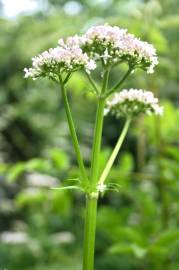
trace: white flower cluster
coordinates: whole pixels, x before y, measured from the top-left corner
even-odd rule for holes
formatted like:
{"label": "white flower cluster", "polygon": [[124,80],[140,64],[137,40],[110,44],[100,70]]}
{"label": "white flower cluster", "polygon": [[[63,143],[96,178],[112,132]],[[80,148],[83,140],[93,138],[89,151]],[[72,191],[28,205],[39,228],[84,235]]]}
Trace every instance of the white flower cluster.
{"label": "white flower cluster", "polygon": [[81,68],[84,68],[88,73],[92,70],[96,68],[96,66],[95,62],[91,59],[90,59],[86,53],[83,53],[82,49],[76,46],[66,47],[62,47],[58,46],[60,47],[52,48],[50,49],[33,58],[32,59],[32,68],[27,69],[27,68],[24,69],[25,73],[25,78],[30,77],[31,77],[35,80],[36,78],[41,76],[44,77],[46,76],[50,78],[54,77],[54,75],[58,76],[60,73],[67,72],[72,72]]}
{"label": "white flower cluster", "polygon": [[151,44],[142,41],[138,39],[133,35],[128,33],[126,29],[121,29],[115,26],[114,27],[107,25],[98,26],[94,27],[88,30],[85,36],[87,41],[85,42],[87,50],[91,51],[91,46],[94,53],[95,57],[99,58],[103,58],[104,63],[109,62],[115,63],[116,62],[127,62],[130,66],[135,68],[138,67],[148,71],[148,73],[152,73],[154,68],[158,63],[156,52],[155,48]]}
{"label": "white flower cluster", "polygon": [[153,113],[157,115],[162,115],[163,113],[163,107],[159,106],[158,101],[158,99],[154,96],[152,92],[143,90],[141,89],[131,89],[127,90],[125,89],[119,93],[116,93],[111,100],[108,101],[105,113],[106,113],[110,112],[118,117],[123,116],[136,116],[140,114],[141,113],[151,114]]}
{"label": "white flower cluster", "polygon": [[104,65],[113,65],[118,63],[127,62],[132,71],[136,68],[140,68],[150,73],[154,72],[154,68],[158,63],[158,61],[155,48],[150,44],[137,39],[134,35],[128,33],[126,29],[121,29],[116,26],[104,25],[92,27],[84,34],[80,36],[76,35],[69,37],[65,40],[61,38],[58,42],[58,47],[50,49],[37,56],[32,59],[32,67],[28,69],[24,69],[26,78],[31,76],[34,80],[39,76],[53,78],[65,72],[72,72],[84,68],[88,73],[96,68],[96,61],[97,63],[100,59]]}
{"label": "white flower cluster", "polygon": [[158,60],[155,48],[150,43],[144,42],[137,38],[133,35],[128,33],[126,29],[121,29],[117,26],[103,25],[91,27],[83,36],[75,36],[67,38],[66,42],[62,39],[59,40],[59,44],[62,46],[80,46],[83,50],[85,52],[96,61],[102,59],[105,64],[113,64],[122,62],[126,62],[134,69],[138,67],[143,69],[150,73],[154,73],[154,67],[158,64]]}

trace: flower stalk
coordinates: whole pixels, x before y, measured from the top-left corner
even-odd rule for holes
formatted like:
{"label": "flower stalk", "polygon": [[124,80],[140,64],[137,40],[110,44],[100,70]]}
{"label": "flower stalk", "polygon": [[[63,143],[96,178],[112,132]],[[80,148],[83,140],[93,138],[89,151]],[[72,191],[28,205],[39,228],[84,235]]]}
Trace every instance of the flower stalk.
{"label": "flower stalk", "polygon": [[120,88],[123,83],[131,73],[133,69],[130,67],[126,73],[124,75],[120,81],[111,89],[106,93],[106,99],[108,97],[118,89]]}
{"label": "flower stalk", "polygon": [[77,136],[74,123],[73,120],[70,108],[67,96],[66,89],[62,81],[61,82],[61,91],[64,103],[64,105],[68,122],[70,132],[71,136],[71,137],[75,151],[80,171],[81,177],[83,181],[88,181],[88,179],[86,171],[83,160]]}
{"label": "flower stalk", "polygon": [[98,180],[99,168],[99,162],[101,145],[102,135],[103,123],[104,115],[105,99],[103,96],[105,93],[107,88],[108,82],[109,70],[106,70],[104,73],[103,84],[100,95],[98,99],[98,101],[96,117],[94,132],[93,146],[92,151],[91,170],[91,182],[92,188],[95,188],[97,180]]}
{"label": "flower stalk", "polygon": [[[158,103],[158,99],[154,97],[153,92],[135,89],[126,90],[114,95],[112,99],[106,100],[109,96],[117,91],[132,72],[136,69],[141,69],[149,73],[153,73],[155,67],[158,63],[156,51],[152,44],[142,41],[126,30],[118,27],[105,24],[100,26],[91,27],[85,34],[81,36],[76,35],[65,39],[60,39],[57,47],[45,51],[32,59],[32,67],[24,69],[26,78],[30,77],[34,80],[40,77],[46,77],[57,83],[60,83],[62,95],[70,132],[80,172],[80,182],[81,186],[73,186],[63,187],[66,189],[78,189],[84,191],[86,195],[86,205],[85,228],[84,242],[83,265],[83,270],[94,270],[94,265],[95,236],[96,230],[97,206],[100,193],[106,192],[106,187],[105,182],[117,156],[127,133],[132,117],[135,117],[141,113],[162,115],[163,110]],[[79,70],[83,70],[87,76],[90,84],[97,99],[97,107],[92,152],[90,174],[89,180],[85,167],[78,140],[66,91],[66,85],[72,74]],[[124,117],[127,119],[114,149],[100,177],[99,174],[99,166],[104,116],[104,109],[109,112],[118,117]],[[119,82],[110,89],[108,89],[108,83],[109,73],[113,67],[122,63],[126,63],[129,68]],[[97,68],[98,63],[102,64],[103,77],[101,91],[98,88],[90,75],[91,71]]]}
{"label": "flower stalk", "polygon": [[99,185],[103,185],[111,169],[116,158],[118,154],[122,144],[124,140],[126,135],[129,128],[129,126],[131,122],[131,118],[128,118],[126,121],[122,131],[116,144],[115,148],[114,148],[112,153],[106,165],[106,166],[101,175],[98,183]]}

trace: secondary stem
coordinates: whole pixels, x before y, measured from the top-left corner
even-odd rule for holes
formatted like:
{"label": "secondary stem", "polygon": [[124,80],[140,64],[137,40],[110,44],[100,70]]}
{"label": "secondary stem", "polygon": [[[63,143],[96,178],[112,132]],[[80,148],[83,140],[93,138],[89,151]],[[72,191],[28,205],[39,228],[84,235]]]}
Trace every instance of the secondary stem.
{"label": "secondary stem", "polygon": [[132,72],[132,68],[129,68],[127,72],[126,73],[118,83],[111,89],[106,93],[106,97],[110,96],[110,95],[118,89],[123,83],[130,74]]}
{"label": "secondary stem", "polygon": [[99,92],[97,87],[90,75],[90,73],[89,75],[86,71],[85,73],[92,87],[94,92],[97,94],[99,94]]}
{"label": "secondary stem", "polygon": [[66,90],[63,83],[61,83],[61,89],[62,95],[64,102],[65,109],[67,117],[69,127],[73,144],[75,151],[79,167],[82,180],[88,180],[88,179],[85,168],[79,145],[77,136],[73,120],[69,104],[66,92]]}
{"label": "secondary stem", "polygon": [[94,260],[95,240],[96,225],[97,209],[97,204],[98,198],[97,200],[98,195],[96,194],[97,195],[93,197],[87,196],[86,201],[86,208],[85,227],[85,232],[84,245],[83,264],[83,270],[93,270],[94,264]]}
{"label": "secondary stem", "polygon": [[122,144],[127,133],[131,120],[129,117],[128,119],[127,119],[120,136],[112,153],[109,159],[105,168],[102,173],[100,178],[98,184],[103,184],[107,177],[109,173],[116,158]]}
{"label": "secondary stem", "polygon": [[99,160],[101,145],[102,135],[103,123],[104,113],[105,99],[103,96],[106,90],[108,82],[109,71],[107,69],[104,74],[103,85],[100,96],[98,102],[96,117],[95,127],[94,132],[94,137],[92,153],[91,170],[91,177],[92,187],[94,188],[96,183],[98,179],[99,167]]}

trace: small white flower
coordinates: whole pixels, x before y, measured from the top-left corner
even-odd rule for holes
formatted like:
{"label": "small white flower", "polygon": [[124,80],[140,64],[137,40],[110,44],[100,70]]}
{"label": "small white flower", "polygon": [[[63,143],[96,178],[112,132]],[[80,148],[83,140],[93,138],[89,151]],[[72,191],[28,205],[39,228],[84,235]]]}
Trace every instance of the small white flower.
{"label": "small white flower", "polygon": [[86,65],[85,68],[88,73],[90,73],[90,71],[95,69],[96,68],[96,64],[94,60],[90,59]]}
{"label": "small white flower", "polygon": [[97,185],[97,190],[102,193],[106,190],[107,185],[106,185],[102,183],[101,183]]}

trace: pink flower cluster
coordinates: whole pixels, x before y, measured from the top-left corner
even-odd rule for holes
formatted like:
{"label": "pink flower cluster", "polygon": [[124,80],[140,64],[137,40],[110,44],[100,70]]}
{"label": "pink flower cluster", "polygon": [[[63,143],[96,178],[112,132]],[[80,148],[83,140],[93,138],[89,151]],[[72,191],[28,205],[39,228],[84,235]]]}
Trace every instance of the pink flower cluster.
{"label": "pink flower cluster", "polygon": [[121,29],[117,26],[103,25],[92,27],[82,36],[75,35],[66,39],[67,40],[61,39],[58,42],[58,47],[46,51],[32,59],[32,67],[24,70],[25,72],[25,77],[31,77],[35,79],[39,76],[52,78],[66,72],[72,72],[83,68],[89,73],[96,68],[96,64],[99,60],[102,61],[103,65],[110,66],[118,63],[127,62],[132,71],[136,68],[140,68],[150,73],[154,72],[154,68],[158,63],[158,61],[155,48],[150,44],[137,39],[134,35],[128,33],[126,29]]}
{"label": "pink flower cluster", "polygon": [[158,100],[151,91],[147,91],[140,89],[131,89],[127,90],[125,89],[119,93],[116,93],[111,100],[108,101],[105,113],[111,112],[111,113],[116,115],[117,117],[124,116],[135,116],[141,113],[161,115],[163,114],[163,107],[159,106],[158,101]]}
{"label": "pink flower cluster", "polygon": [[65,47],[60,47],[52,48],[47,51],[44,52],[33,58],[32,59],[32,68],[27,69],[27,68],[24,69],[25,73],[25,77],[31,77],[35,80],[37,77],[44,76],[53,77],[54,75],[58,76],[58,74],[65,72],[72,72],[81,68],[84,68],[88,73],[92,70],[96,68],[96,66],[95,62],[91,59],[90,59],[86,53],[83,53],[82,49],[76,46],[71,46],[64,48]]}
{"label": "pink flower cluster", "polygon": [[104,64],[113,64],[122,62],[126,62],[134,69],[138,67],[143,69],[150,73],[154,73],[154,67],[158,64],[158,60],[155,49],[152,44],[142,41],[133,35],[128,33],[126,29],[122,29],[116,26],[111,26],[106,24],[106,25],[95,26],[90,28],[84,35],[80,36],[76,35],[72,37],[67,38],[66,42],[62,39],[59,40],[59,44],[62,46],[80,46],[83,50],[85,52],[96,61],[103,60]]}

